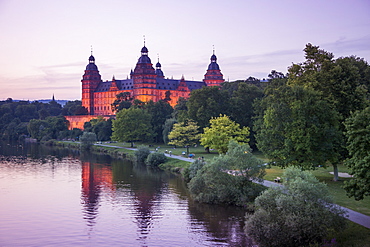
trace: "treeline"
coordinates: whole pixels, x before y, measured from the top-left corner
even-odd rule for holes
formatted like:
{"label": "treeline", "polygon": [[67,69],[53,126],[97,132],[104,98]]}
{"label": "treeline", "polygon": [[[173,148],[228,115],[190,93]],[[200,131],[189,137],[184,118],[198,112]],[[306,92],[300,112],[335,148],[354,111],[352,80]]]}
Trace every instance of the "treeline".
{"label": "treeline", "polygon": [[67,123],[63,115],[83,115],[87,113],[87,110],[82,106],[81,101],[69,101],[62,107],[61,105],[54,101],[47,103],[43,103],[36,101],[32,102],[28,101],[14,101],[9,97],[6,101],[0,101],[0,139],[7,140],[19,140],[30,136],[39,140],[43,139],[45,140],[52,139],[63,138],[61,131],[65,131],[64,134],[69,135]]}
{"label": "treeline", "polygon": [[[189,99],[180,98],[173,110],[165,111],[159,107],[158,116],[152,113],[153,106],[157,104],[170,108],[166,102],[143,104],[127,104],[131,97],[117,97],[117,103],[121,100],[125,106],[117,113],[117,120],[113,121],[113,132],[112,137],[116,140],[131,142],[139,140],[161,142],[161,136],[165,143],[183,146],[193,145],[198,142],[209,148],[217,147],[216,142],[221,143],[221,139],[235,140],[240,131],[229,132],[231,126],[237,125],[238,129],[248,128],[250,135],[244,137],[253,149],[259,149],[270,159],[272,163],[281,167],[295,166],[305,170],[315,169],[320,166],[333,166],[334,180],[338,180],[338,165],[345,163],[350,168],[354,178],[346,184],[347,193],[359,200],[370,194],[370,176],[368,172],[370,155],[370,133],[369,129],[370,113],[370,66],[365,60],[354,56],[335,58],[333,54],[308,43],[304,49],[305,61],[289,66],[287,76],[277,71],[271,72],[266,83],[251,77],[244,81],[226,82],[219,87],[205,87],[191,92]],[[225,144],[217,150],[221,153],[226,153]],[[228,130],[230,135],[224,135]]]}

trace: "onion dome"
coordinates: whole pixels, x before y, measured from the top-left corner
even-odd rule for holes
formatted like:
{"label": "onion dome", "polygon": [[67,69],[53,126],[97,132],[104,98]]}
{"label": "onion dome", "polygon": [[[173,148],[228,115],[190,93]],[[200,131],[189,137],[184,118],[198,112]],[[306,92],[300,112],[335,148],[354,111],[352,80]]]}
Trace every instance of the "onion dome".
{"label": "onion dome", "polygon": [[138,61],[138,63],[151,63],[151,61],[149,57],[148,56],[148,50],[145,45],[144,46],[141,50],[141,56]]}
{"label": "onion dome", "polygon": [[213,48],[213,53],[210,59],[211,61],[211,62],[208,67],[208,70],[219,70],[219,67],[217,63],[217,58],[215,54],[215,50]]}
{"label": "onion dome", "polygon": [[89,58],[89,63],[86,67],[86,70],[98,70],[97,66],[95,64],[95,59],[93,55],[92,54]]}
{"label": "onion dome", "polygon": [[148,49],[144,46],[141,50],[142,55],[147,55],[148,53]]}
{"label": "onion dome", "polygon": [[217,62],[217,58],[215,54],[214,53],[211,57],[211,62]]}
{"label": "onion dome", "polygon": [[158,61],[156,64],[156,68],[159,69],[161,68],[161,65]]}

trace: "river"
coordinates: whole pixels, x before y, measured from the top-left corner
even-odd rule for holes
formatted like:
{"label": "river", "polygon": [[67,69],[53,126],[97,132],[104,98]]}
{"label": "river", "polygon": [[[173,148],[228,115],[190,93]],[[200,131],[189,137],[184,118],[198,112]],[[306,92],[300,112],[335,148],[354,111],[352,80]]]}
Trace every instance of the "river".
{"label": "river", "polygon": [[250,241],[243,233],[245,211],[242,208],[201,204],[195,202],[190,198],[185,185],[180,177],[166,172],[150,169],[144,166],[136,166],[124,159],[115,159],[106,155],[99,155],[58,148],[54,148],[33,144],[5,143],[0,141],[0,246],[252,246]]}

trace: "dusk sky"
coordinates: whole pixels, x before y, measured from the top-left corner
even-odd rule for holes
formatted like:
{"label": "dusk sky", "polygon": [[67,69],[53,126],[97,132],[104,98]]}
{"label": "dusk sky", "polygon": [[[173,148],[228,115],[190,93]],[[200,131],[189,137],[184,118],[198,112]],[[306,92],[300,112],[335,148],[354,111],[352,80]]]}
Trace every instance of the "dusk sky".
{"label": "dusk sky", "polygon": [[267,0],[188,0],[184,1],[168,0],[147,1],[109,0],[100,1],[74,0],[55,1],[45,0],[0,0],[0,101],[8,98],[30,100],[51,98],[72,100],[81,99],[81,80],[92,46],[97,65],[103,80],[111,80],[114,74],[116,79],[126,79],[130,72],[135,66],[143,44],[143,34],[153,65],[157,62],[158,53],[165,76],[180,79],[182,75],[189,80],[203,80],[214,45],[220,67],[225,79],[232,81],[249,77],[266,78],[272,69],[286,73],[290,64],[304,61],[303,49],[308,42],[332,53],[337,57],[355,55],[370,62],[370,0],[312,0],[308,1],[286,0],[277,1]]}

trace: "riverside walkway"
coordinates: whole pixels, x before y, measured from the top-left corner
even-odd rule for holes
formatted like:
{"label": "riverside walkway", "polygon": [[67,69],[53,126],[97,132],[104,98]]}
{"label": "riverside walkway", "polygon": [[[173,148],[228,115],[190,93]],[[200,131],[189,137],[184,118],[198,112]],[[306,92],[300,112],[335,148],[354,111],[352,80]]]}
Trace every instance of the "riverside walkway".
{"label": "riverside walkway", "polygon": [[[346,211],[347,211],[347,219],[358,224],[370,229],[370,216],[365,215],[350,209],[340,206],[340,207]],[[172,158],[181,160],[189,162],[193,162],[194,160],[195,159],[180,156],[176,155],[172,155],[165,153],[164,152],[165,156]],[[261,184],[267,187],[273,187],[282,186],[281,184],[266,180],[264,180]],[[100,146],[122,148],[134,151],[138,149],[135,148],[129,148],[117,146],[108,145],[100,144],[96,144],[94,145]],[[155,151],[150,151],[153,152]]]}

